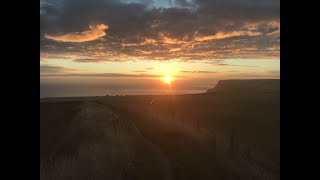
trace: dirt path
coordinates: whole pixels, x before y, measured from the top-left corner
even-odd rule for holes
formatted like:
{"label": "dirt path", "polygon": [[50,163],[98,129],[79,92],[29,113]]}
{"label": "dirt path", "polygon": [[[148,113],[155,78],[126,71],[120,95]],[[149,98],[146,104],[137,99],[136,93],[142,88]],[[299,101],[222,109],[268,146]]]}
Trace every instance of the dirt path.
{"label": "dirt path", "polygon": [[[137,127],[133,121],[131,121],[132,126],[135,130],[138,135],[144,141],[145,145],[146,145],[152,149],[156,156],[159,168],[160,171],[163,176],[161,179],[166,180],[174,180],[170,161],[166,155],[162,150],[162,149],[152,142],[152,141],[145,137],[138,127]],[[104,104],[104,103],[98,101],[94,101],[94,103],[108,107],[113,113],[112,112],[114,121],[115,120],[119,120],[121,115],[115,109],[115,108],[108,104]]]}
{"label": "dirt path", "polygon": [[162,173],[161,173],[163,176],[163,180],[174,180],[173,175],[170,161],[168,158],[162,150],[161,148],[156,145],[144,136],[138,128],[134,125],[133,125],[136,130],[136,131],[139,135],[144,141],[146,145],[147,145],[153,149],[156,155],[158,160],[158,164]]}

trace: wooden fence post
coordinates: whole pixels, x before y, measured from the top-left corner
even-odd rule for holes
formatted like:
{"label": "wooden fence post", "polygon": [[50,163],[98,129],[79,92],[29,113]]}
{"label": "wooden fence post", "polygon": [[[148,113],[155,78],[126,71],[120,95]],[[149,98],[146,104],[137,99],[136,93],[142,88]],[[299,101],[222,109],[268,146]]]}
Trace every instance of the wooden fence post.
{"label": "wooden fence post", "polygon": [[217,151],[217,142],[216,137],[213,133],[213,143],[212,141],[213,149],[213,153],[214,157],[216,157]]}
{"label": "wooden fence post", "polygon": [[231,153],[232,156],[234,156],[235,150],[235,145],[233,132],[230,137],[230,140],[229,145],[230,143],[229,149]]}
{"label": "wooden fence post", "polygon": [[201,120],[197,119],[197,131],[199,135],[200,133],[200,121]]}
{"label": "wooden fence post", "polygon": [[235,154],[239,154],[238,153],[239,146],[238,148],[239,145],[238,142],[238,138],[236,138],[235,141],[235,150],[234,148]]}
{"label": "wooden fence post", "polygon": [[252,154],[250,145],[248,145],[247,154],[247,158],[248,162],[251,162],[252,159],[252,155],[250,154]]}
{"label": "wooden fence post", "polygon": [[125,168],[123,168],[122,173],[122,177],[124,180],[128,180],[128,175]]}

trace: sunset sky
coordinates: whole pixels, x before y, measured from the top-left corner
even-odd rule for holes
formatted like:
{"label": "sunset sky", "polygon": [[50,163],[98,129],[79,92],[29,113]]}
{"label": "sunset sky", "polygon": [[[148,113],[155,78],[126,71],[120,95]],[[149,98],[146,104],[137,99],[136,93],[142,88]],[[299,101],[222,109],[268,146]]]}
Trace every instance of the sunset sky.
{"label": "sunset sky", "polygon": [[[160,94],[168,92],[169,86],[172,93],[195,93],[202,92],[214,86],[219,79],[233,79],[280,78],[280,0],[275,0],[40,0],[40,97],[55,96],[84,96],[126,94]],[[170,76],[172,82],[168,85],[164,80],[164,76]]]}

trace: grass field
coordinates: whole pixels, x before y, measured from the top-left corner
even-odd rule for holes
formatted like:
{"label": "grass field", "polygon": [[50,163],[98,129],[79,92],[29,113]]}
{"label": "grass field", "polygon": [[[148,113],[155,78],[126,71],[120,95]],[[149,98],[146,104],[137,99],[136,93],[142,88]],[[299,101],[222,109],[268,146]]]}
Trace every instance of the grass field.
{"label": "grass field", "polygon": [[40,99],[40,172],[41,179],[280,179],[280,93],[279,80],[270,81],[271,85],[262,81],[264,91],[253,89],[259,87],[259,82],[254,82],[254,86],[241,86],[246,83],[233,82],[224,84],[218,91],[210,91],[204,94],[172,95],[115,96],[95,97],[59,98],[50,98]]}

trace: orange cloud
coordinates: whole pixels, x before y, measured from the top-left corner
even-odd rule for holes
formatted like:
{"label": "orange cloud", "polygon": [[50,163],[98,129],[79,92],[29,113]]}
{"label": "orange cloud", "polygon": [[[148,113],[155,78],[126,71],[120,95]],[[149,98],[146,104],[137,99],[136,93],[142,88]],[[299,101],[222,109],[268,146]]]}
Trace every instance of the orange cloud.
{"label": "orange cloud", "polygon": [[272,21],[267,24],[271,27],[277,28],[277,30],[273,32],[267,34],[267,36],[271,36],[276,35],[274,36],[280,35],[280,22],[278,21]]}
{"label": "orange cloud", "polygon": [[168,50],[171,52],[181,51],[181,48],[174,48],[172,49]]}
{"label": "orange cloud", "polygon": [[141,45],[152,44],[156,44],[157,42],[155,39],[145,38],[145,40],[142,44],[141,42]]}
{"label": "orange cloud", "polygon": [[149,51],[137,50],[139,52],[143,54],[151,54],[153,52]]}
{"label": "orange cloud", "polygon": [[179,39],[173,38],[168,37],[162,33],[159,33],[160,38],[162,39],[162,43],[172,45],[184,44],[188,42],[180,40]]}
{"label": "orange cloud", "polygon": [[122,47],[126,47],[137,46],[139,44],[129,43],[122,43],[121,45]]}
{"label": "orange cloud", "polygon": [[243,31],[234,31],[232,32],[225,33],[223,32],[219,32],[214,35],[208,36],[196,37],[195,40],[198,41],[206,41],[218,39],[222,39],[231,37],[240,36],[257,36],[262,34],[259,32]]}
{"label": "orange cloud", "polygon": [[109,26],[102,24],[94,26],[90,26],[88,31],[78,32],[71,33],[63,35],[57,36],[53,35],[49,35],[47,34],[44,36],[45,38],[60,42],[78,42],[76,43],[91,41],[95,40],[106,35],[107,34],[103,31],[109,28],[107,27]]}

